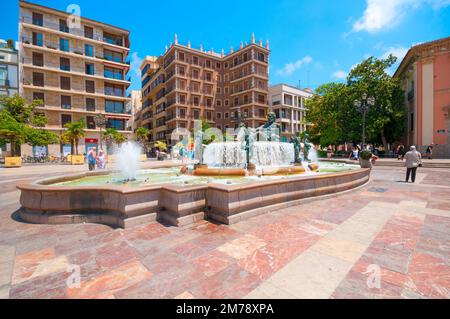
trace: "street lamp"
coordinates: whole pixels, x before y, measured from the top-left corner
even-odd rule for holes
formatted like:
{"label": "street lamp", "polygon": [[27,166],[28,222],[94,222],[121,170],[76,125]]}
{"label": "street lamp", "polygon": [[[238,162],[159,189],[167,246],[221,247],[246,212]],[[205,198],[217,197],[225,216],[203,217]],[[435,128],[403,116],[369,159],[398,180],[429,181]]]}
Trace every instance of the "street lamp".
{"label": "street lamp", "polygon": [[102,114],[98,114],[94,116],[94,121],[96,125],[96,127],[99,127],[100,129],[100,149],[103,149],[102,144],[102,129],[106,126],[107,120],[107,118]]}
{"label": "street lamp", "polygon": [[371,97],[370,97],[365,93],[363,93],[361,100],[356,100],[354,101],[354,105],[358,110],[358,111],[362,113],[362,121],[363,119],[362,128],[362,147],[360,148],[364,149],[365,145],[365,130],[366,114],[370,106],[374,106],[375,104],[375,98]]}

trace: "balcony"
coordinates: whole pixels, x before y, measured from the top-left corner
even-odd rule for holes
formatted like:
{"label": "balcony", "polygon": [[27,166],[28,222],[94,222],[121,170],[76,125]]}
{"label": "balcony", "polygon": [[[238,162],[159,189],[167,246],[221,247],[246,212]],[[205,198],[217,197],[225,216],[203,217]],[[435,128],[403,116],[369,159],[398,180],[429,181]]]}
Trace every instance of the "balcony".
{"label": "balcony", "polygon": [[33,18],[29,16],[23,16],[20,18],[20,22],[31,25],[38,28],[44,28],[52,30],[57,32],[66,33],[73,36],[77,37],[81,37],[88,40],[92,40],[116,46],[129,50],[129,48],[125,47],[123,44],[122,38],[119,39],[114,37],[111,37],[107,34],[94,33],[88,36],[86,36],[83,28],[72,28],[72,29],[67,26],[61,25],[59,23],[55,23],[47,21],[37,20],[33,20]]}
{"label": "balcony", "polygon": [[54,50],[61,54],[75,54],[79,56],[83,57],[89,60],[101,60],[102,62],[107,61],[114,63],[121,64],[117,66],[124,67],[125,66],[129,67],[130,61],[123,61],[119,62],[113,61],[107,59],[102,55],[97,55],[93,57],[84,54],[84,48],[78,48],[71,46],[64,46],[61,50],[60,43],[53,42],[49,41],[44,41],[34,42],[32,38],[28,37],[22,37],[22,43],[25,45],[31,45],[37,48],[47,50]]}

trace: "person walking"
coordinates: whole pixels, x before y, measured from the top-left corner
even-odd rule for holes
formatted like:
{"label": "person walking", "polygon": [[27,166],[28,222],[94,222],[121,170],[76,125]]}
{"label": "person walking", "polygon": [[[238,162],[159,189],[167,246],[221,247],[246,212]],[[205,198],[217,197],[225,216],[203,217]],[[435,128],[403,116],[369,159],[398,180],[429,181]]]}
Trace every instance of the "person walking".
{"label": "person walking", "polygon": [[430,160],[432,160],[433,148],[432,144],[431,146],[430,144],[427,148],[425,153],[427,158]]}
{"label": "person walking", "polygon": [[97,158],[97,168],[100,169],[105,169],[106,167],[106,156],[104,151],[100,149]]}
{"label": "person walking", "polygon": [[96,160],[97,160],[96,155],[96,148],[94,147],[92,147],[88,153],[87,157],[88,161],[89,172],[95,170]]}
{"label": "person walking", "polygon": [[398,148],[398,160],[402,160],[403,162],[404,154],[404,145],[400,145]]}
{"label": "person walking", "polygon": [[422,158],[421,153],[417,151],[415,146],[411,146],[410,151],[406,153],[404,157],[405,159],[405,165],[407,169],[406,176],[406,183],[410,182],[409,181],[410,175],[412,183],[415,183],[417,168],[422,166]]}

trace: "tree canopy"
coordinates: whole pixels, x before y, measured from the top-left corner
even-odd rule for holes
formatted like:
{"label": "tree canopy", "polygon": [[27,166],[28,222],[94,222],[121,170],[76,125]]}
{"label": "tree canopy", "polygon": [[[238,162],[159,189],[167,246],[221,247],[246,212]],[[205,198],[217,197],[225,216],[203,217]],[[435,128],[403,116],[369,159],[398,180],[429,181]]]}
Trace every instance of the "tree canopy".
{"label": "tree canopy", "polygon": [[375,98],[375,105],[370,107],[366,116],[366,133],[367,141],[373,143],[382,143],[386,148],[388,143],[400,139],[404,132],[406,120],[406,112],[404,106],[404,93],[398,80],[388,74],[387,70],[395,64],[397,58],[391,55],[385,59],[379,59],[372,57],[364,60],[350,71],[346,83],[328,83],[321,86],[317,89],[317,95],[307,102],[307,121],[312,124],[308,130],[312,141],[321,145],[339,144],[345,142],[352,142],[357,143],[361,141],[361,131],[362,115],[354,105],[354,100],[360,100],[364,93],[371,97]]}

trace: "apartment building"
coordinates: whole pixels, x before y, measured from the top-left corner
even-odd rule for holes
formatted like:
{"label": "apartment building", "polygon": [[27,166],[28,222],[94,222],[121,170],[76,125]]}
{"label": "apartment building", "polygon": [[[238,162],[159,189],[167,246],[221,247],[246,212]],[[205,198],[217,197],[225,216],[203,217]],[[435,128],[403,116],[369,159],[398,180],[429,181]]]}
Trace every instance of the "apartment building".
{"label": "apartment building", "polygon": [[407,128],[404,138],[404,142],[407,146],[414,145],[424,152],[429,145],[434,144],[433,154],[437,157],[450,158],[450,37],[433,41],[414,46],[409,50],[393,76],[401,81],[405,93],[405,107],[408,113]]}
{"label": "apartment building", "polygon": [[8,42],[0,39],[0,96],[3,95],[12,96],[19,92],[18,77],[18,52],[11,41]]}
{"label": "apartment building", "polygon": [[[95,116],[103,113],[107,120],[106,127],[114,128],[129,137],[132,132],[126,130],[126,123],[132,116],[126,112],[126,104],[130,101],[125,92],[131,83],[126,76],[130,66],[126,61],[130,48],[129,31],[115,26],[81,17],[78,23],[73,24],[73,17],[65,12],[19,0],[19,69],[20,93],[29,100],[40,99],[45,102],[37,108],[46,115],[48,122],[45,128],[60,134],[65,130],[64,125],[69,122],[78,120],[82,117],[86,119],[87,134],[80,142],[78,152],[83,153],[93,146],[98,146],[100,137],[100,129],[96,127]],[[58,156],[67,152],[69,145],[48,145],[45,150],[51,155]],[[34,154],[32,147],[24,145],[22,149],[22,155]]]}
{"label": "apartment building", "polygon": [[131,117],[127,124],[128,130],[129,130],[134,132],[137,127],[136,126],[136,120],[135,115],[138,114],[142,107],[142,100],[141,91],[139,90],[131,90],[129,95],[127,96],[131,99],[128,103],[126,108],[127,112],[131,114]]}
{"label": "apartment building", "polygon": [[254,34],[249,44],[241,44],[238,50],[231,49],[227,55],[223,50],[218,54],[214,50],[206,51],[201,47],[197,49],[192,48],[189,41],[186,45],[179,44],[176,34],[173,43],[160,57],[147,57],[141,65],[142,77],[142,109],[139,115],[139,125],[149,128],[152,132],[149,138],[149,142],[163,140],[170,144],[172,132],[177,129],[193,130],[194,120],[205,119],[212,126],[224,131],[228,128],[237,128],[242,121],[250,127],[257,127],[264,124],[269,107],[268,94],[269,44],[263,45],[261,40],[256,44]]}
{"label": "apartment building", "polygon": [[310,89],[301,89],[285,84],[277,84],[269,88],[269,99],[272,111],[276,114],[277,122],[280,127],[281,141],[286,142],[293,136],[303,132],[306,130],[307,125],[305,118],[306,109],[305,108],[306,100],[310,99],[314,95]]}

